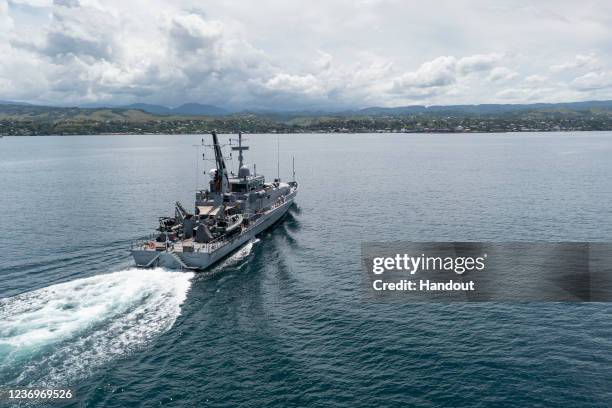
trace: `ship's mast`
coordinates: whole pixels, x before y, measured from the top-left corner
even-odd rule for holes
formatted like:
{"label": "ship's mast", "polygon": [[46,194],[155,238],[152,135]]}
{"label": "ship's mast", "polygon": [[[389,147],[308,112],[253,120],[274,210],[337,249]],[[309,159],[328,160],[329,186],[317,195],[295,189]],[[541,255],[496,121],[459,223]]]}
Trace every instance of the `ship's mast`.
{"label": "ship's mast", "polygon": [[246,150],[250,150],[248,146],[243,146],[242,143],[242,134],[243,133],[239,132],[238,137],[238,146],[232,146],[231,150],[240,152],[238,157],[239,159],[239,165],[238,172],[240,175],[240,170],[243,166],[243,154],[242,152]]}

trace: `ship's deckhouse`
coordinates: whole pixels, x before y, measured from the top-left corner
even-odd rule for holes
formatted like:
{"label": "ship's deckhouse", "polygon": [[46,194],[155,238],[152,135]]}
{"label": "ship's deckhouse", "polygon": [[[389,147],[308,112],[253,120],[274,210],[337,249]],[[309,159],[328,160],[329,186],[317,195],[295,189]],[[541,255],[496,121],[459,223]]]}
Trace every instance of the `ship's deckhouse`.
{"label": "ship's deckhouse", "polygon": [[248,176],[244,178],[237,177],[235,178],[230,178],[229,182],[230,186],[230,192],[235,193],[246,193],[252,191],[258,190],[263,188],[265,180],[264,176],[263,175],[259,176]]}

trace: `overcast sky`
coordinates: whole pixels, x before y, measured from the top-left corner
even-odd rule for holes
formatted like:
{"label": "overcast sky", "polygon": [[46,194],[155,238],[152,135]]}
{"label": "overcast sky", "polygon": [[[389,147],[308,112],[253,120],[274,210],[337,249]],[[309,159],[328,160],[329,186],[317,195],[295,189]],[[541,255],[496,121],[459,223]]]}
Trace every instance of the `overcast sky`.
{"label": "overcast sky", "polygon": [[172,106],[187,102],[207,103],[230,108],[319,109],[426,104],[560,102],[612,98],[612,1],[445,1],[345,0],[306,1],[276,0],[239,1],[77,0],[0,0],[0,99],[64,105],[154,103]]}

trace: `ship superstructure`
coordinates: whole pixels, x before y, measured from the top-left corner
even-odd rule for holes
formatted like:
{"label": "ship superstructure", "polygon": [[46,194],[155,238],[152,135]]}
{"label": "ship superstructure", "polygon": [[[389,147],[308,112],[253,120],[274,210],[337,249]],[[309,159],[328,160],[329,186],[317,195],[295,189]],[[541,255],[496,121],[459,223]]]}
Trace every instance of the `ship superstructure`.
{"label": "ship superstructure", "polygon": [[298,186],[297,181],[283,182],[278,177],[272,182],[266,182],[264,176],[253,171],[245,165],[243,152],[249,149],[243,142],[242,134],[239,133],[237,146],[231,146],[232,150],[238,152],[239,165],[237,175],[229,171],[224,160],[223,152],[216,133],[212,132],[212,147],[216,167],[209,172],[209,189],[196,191],[194,211],[190,213],[180,203],[176,201],[174,217],[160,217],[157,232],[148,239],[135,242],[130,251],[139,267],[164,266],[168,268],[202,270],[223,258],[281,219],[292,204],[297,194]]}

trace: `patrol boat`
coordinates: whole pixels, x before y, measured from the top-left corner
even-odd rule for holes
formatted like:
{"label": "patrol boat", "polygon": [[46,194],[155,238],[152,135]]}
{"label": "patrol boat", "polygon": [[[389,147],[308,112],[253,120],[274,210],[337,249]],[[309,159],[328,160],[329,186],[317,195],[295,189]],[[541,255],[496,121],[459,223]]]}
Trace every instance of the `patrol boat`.
{"label": "patrol boat", "polygon": [[248,146],[243,145],[242,134],[238,134],[238,145],[230,148],[239,153],[239,166],[237,175],[228,171],[216,132],[212,132],[212,147],[216,167],[209,172],[209,189],[196,191],[194,212],[190,213],[177,201],[174,217],[160,217],[158,231],[147,239],[134,242],[131,247],[131,253],[138,267],[148,267],[161,266],[173,269],[203,270],[231,253],[280,220],[287,212],[297,195],[298,185],[293,171],[293,181],[285,183],[278,178],[267,184],[263,175],[250,172],[249,167],[244,164],[243,151],[248,150]]}

